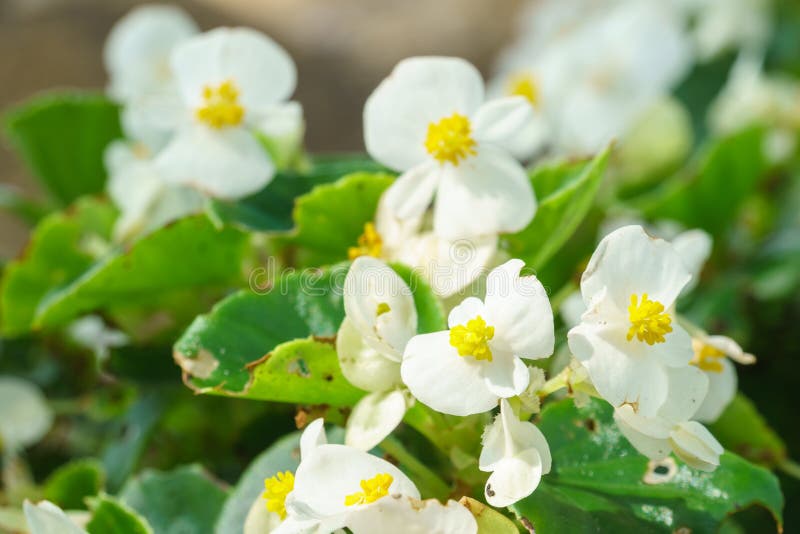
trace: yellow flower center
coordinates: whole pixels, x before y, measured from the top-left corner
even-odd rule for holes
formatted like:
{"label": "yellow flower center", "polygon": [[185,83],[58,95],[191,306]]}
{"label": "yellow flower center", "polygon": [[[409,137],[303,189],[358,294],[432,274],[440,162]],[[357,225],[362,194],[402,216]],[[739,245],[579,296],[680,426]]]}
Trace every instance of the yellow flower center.
{"label": "yellow flower center", "polygon": [[438,123],[429,123],[425,147],[432,156],[441,163],[449,162],[457,166],[461,160],[476,154],[475,148],[476,143],[471,136],[471,126],[468,117],[455,113],[449,117],[443,118]]}
{"label": "yellow flower center", "polygon": [[376,231],[375,226],[371,221],[364,225],[364,231],[362,235],[358,237],[357,246],[348,248],[348,259],[353,260],[361,256],[381,257],[383,242],[380,234]]}
{"label": "yellow flower center", "polygon": [[359,483],[362,491],[354,493],[345,497],[345,505],[350,506],[371,503],[389,494],[389,488],[393,482],[393,478],[390,474],[384,473],[376,476],[370,479],[363,480]]}
{"label": "yellow flower center", "polygon": [[664,306],[660,302],[649,300],[646,293],[641,296],[640,302],[636,294],[631,295],[631,302],[628,309],[631,325],[627,334],[627,340],[630,341],[635,337],[640,341],[644,341],[650,345],[665,342],[665,334],[672,332],[671,321],[672,320],[669,314],[664,312]]}
{"label": "yellow flower center", "polygon": [[457,349],[459,356],[471,356],[478,360],[485,360],[492,361],[492,353],[488,343],[494,336],[495,330],[494,326],[487,326],[486,322],[480,315],[473,319],[469,320],[466,325],[458,325],[450,330],[450,344]]}
{"label": "yellow flower center", "polygon": [[285,500],[287,496],[293,489],[295,480],[293,474],[288,471],[278,473],[274,476],[265,480],[265,491],[262,497],[267,501],[266,506],[268,511],[276,513],[282,520],[286,518]]}
{"label": "yellow flower center", "polygon": [[388,303],[384,302],[380,302],[377,306],[376,312],[376,316],[380,316],[391,311],[391,308]]}
{"label": "yellow flower center", "polygon": [[507,88],[508,94],[512,96],[521,96],[527,99],[533,107],[538,107],[540,96],[539,88],[534,77],[532,75],[525,73],[521,73],[515,75],[510,78]]}
{"label": "yellow flower center", "polygon": [[196,118],[214,128],[219,129],[230,126],[236,126],[242,122],[244,115],[244,109],[238,102],[239,91],[231,80],[222,83],[215,88],[207,84],[203,90],[204,105],[200,107],[196,110]]}
{"label": "yellow flower center", "polygon": [[702,342],[693,340],[694,356],[690,363],[705,371],[710,372],[721,373],[723,370],[722,360],[726,357],[725,353],[717,348]]}

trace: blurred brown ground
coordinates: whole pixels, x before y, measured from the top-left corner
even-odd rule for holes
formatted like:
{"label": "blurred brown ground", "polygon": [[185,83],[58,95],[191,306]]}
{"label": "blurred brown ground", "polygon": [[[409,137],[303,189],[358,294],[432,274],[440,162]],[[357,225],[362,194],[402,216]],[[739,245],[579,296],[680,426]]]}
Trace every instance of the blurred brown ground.
{"label": "blurred brown ground", "polygon": [[[523,0],[281,0],[198,0],[175,2],[188,10],[204,30],[221,25],[246,25],[265,31],[286,47],[299,66],[299,83],[295,98],[303,104],[307,122],[307,146],[313,151],[362,150],[361,117],[362,104],[373,88],[401,58],[416,55],[457,55],[472,61],[486,74],[496,53],[513,37],[514,17]],[[0,111],[42,90],[71,87],[101,89],[106,82],[101,60],[103,42],[112,24],[134,5],[145,2],[114,0],[0,0]],[[8,148],[5,138],[0,149],[0,183],[16,185],[30,195],[41,195],[34,182]],[[11,218],[0,213],[0,259],[14,256],[27,240],[27,229]]]}

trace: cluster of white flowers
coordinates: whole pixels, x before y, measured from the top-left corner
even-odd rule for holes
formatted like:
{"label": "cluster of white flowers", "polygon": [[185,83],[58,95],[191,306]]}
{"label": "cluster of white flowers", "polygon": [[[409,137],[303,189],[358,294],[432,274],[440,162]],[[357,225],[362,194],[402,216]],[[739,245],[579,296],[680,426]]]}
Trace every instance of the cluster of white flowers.
{"label": "cluster of white flowers", "polygon": [[147,6],[138,7],[120,20],[111,31],[105,47],[105,63],[110,76],[109,94],[123,106],[122,121],[126,140],[113,143],[108,149],[106,164],[110,174],[109,193],[122,212],[115,233],[121,240],[202,208],[205,196],[235,200],[256,192],[268,184],[275,173],[276,165],[269,153],[268,146],[297,146],[301,141],[303,127],[302,110],[298,103],[288,101],[296,86],[296,67],[286,51],[264,34],[245,28],[219,28],[201,34],[189,16],[175,6]]}

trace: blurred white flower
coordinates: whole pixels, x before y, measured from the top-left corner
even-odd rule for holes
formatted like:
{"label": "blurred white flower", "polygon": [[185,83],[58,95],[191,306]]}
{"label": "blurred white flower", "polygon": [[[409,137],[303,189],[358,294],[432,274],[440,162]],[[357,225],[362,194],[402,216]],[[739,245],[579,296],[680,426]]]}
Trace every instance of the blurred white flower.
{"label": "blurred white flower", "polygon": [[183,121],[175,135],[155,159],[155,166],[166,182],[190,186],[212,197],[235,199],[254,193],[268,184],[274,175],[275,165],[257,136],[270,126],[273,118],[282,125],[292,117],[297,118],[297,103],[286,102],[295,89],[296,71],[292,60],[283,48],[263,34],[246,28],[220,28],[191,38],[176,47],[171,56],[171,66],[178,88]]}
{"label": "blurred white flower", "polygon": [[26,380],[12,376],[0,376],[0,449],[7,453],[15,453],[20,449],[36,444],[47,434],[53,423],[54,415],[40,389],[34,384]]}
{"label": "blurred white flower", "polygon": [[27,500],[23,503],[23,509],[28,526],[30,530],[30,534],[88,534],[85,530],[77,525],[63,510],[54,504],[45,500],[38,503],[34,504]]}
{"label": "blurred white flower", "polygon": [[728,50],[737,48],[746,49],[759,49],[764,47],[769,39],[771,28],[771,0],[680,0],[686,11],[686,16],[693,18],[692,35],[697,53],[701,60],[708,60]]}
{"label": "blurred white flower", "polygon": [[93,351],[98,361],[102,361],[108,358],[111,348],[117,348],[127,345],[130,341],[128,337],[125,333],[118,330],[107,327],[102,318],[96,315],[87,315],[76,320],[71,323],[68,328],[68,334],[73,341],[82,346]]}
{"label": "blurred white flower", "polygon": [[703,373],[693,365],[681,368],[668,368],[666,371],[669,393],[666,400],[652,417],[638,414],[631,404],[626,403],[616,408],[614,418],[621,431],[637,450],[652,460],[662,460],[672,451],[691,467],[706,471],[713,471],[719,464],[719,457],[723,452],[723,448],[705,427],[699,423],[691,420],[707,391],[708,381]]}
{"label": "blurred white flower", "polygon": [[668,242],[650,236],[639,226],[626,226],[611,233],[601,241],[591,259],[581,280],[581,291],[587,310],[583,315],[580,324],[569,330],[568,339],[570,350],[586,368],[594,385],[601,396],[616,407],[628,402],[639,415],[653,416],[668,397],[667,370],[672,367],[686,367],[693,355],[690,336],[675,319],[674,303],[691,276],[682,259]]}
{"label": "blurred white flower", "polygon": [[506,399],[501,399],[500,404],[500,413],[492,424],[486,428],[483,438],[483,446],[479,460],[480,471],[492,472],[485,486],[485,498],[490,505],[498,507],[506,507],[530,495],[537,488],[542,475],[549,473],[551,466],[551,455],[546,439],[539,429],[533,423],[519,420]]}
{"label": "blurred white flower", "polygon": [[536,207],[534,193],[525,170],[510,153],[520,132],[529,121],[533,110],[526,98],[514,97],[484,102],[484,88],[480,73],[462,58],[420,57],[402,60],[368,98],[364,111],[365,145],[371,156],[385,165],[403,173],[385,194],[386,207],[402,219],[415,219],[422,216],[435,199],[433,211],[433,231],[442,238],[453,240],[475,236],[519,231],[532,220]]}
{"label": "blurred white flower", "polygon": [[554,345],[554,329],[552,312],[546,292],[535,276],[519,276],[524,264],[523,260],[513,259],[493,270],[488,276],[485,302],[473,297],[467,298],[452,310],[448,319],[450,330],[416,336],[407,343],[401,367],[402,378],[414,397],[437,411],[454,415],[466,415],[484,412],[494,407],[499,399],[512,397],[525,391],[529,383],[530,374],[523,360],[544,358],[552,354]]}
{"label": "blurred white flower", "polygon": [[407,343],[417,332],[417,314],[411,290],[393,270],[379,260],[368,256],[361,256],[353,262],[346,277],[344,287],[344,304],[346,316],[337,334],[336,347],[341,369],[345,377],[355,386],[370,392],[356,404],[348,420],[345,443],[363,450],[369,450],[382,441],[401,422],[409,403],[400,374],[400,362]]}

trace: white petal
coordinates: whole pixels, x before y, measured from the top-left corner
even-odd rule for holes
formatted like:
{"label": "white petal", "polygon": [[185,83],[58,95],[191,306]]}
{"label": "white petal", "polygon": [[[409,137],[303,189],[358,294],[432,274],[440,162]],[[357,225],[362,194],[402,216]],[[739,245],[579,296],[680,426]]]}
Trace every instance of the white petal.
{"label": "white petal", "polygon": [[502,459],[517,456],[532,448],[536,449],[543,474],[549,473],[551,466],[551,456],[548,444],[545,437],[535,425],[527,421],[520,421],[505,398],[500,401],[501,408],[500,413],[495,420],[485,431],[482,443],[482,448],[479,460],[479,468],[483,471],[493,471]]}
{"label": "white petal", "polygon": [[478,108],[484,97],[483,81],[474,66],[459,58],[433,57],[417,57],[401,61],[392,72],[375,90],[367,100],[364,110],[364,133],[367,150],[372,157],[390,168],[400,171],[405,171],[427,160],[429,156],[424,146],[429,124],[436,122],[455,113],[469,117]]}
{"label": "white petal", "polygon": [[166,145],[178,126],[186,117],[187,112],[184,105],[177,92],[170,88],[166,90],[155,92],[148,92],[147,94],[135,97],[127,101],[121,113],[121,125],[126,138],[133,141],[143,143],[154,154],[161,150]]}
{"label": "white petal", "polygon": [[262,146],[249,131],[239,128],[229,128],[222,130],[216,130],[200,125],[194,125],[186,128],[177,134],[170,143],[156,158],[156,167],[166,181],[175,184],[190,186],[210,196],[225,199],[238,199],[256,192],[263,188],[272,180],[274,173],[274,166]]}
{"label": "white petal", "polygon": [[672,424],[661,418],[646,418],[636,415],[628,404],[615,410],[614,418],[620,430],[635,449],[652,460],[660,460],[668,456],[670,452],[669,434],[672,428]]}
{"label": "white petal", "polygon": [[296,86],[296,68],[291,58],[283,48],[264,34],[248,28],[218,28],[190,39],[178,47],[172,55],[172,67],[184,100],[192,110],[203,104],[203,89],[207,86],[216,87],[227,81],[232,81],[239,92],[239,101],[245,109],[246,116],[251,112],[257,112],[289,98]]}
{"label": "white petal", "polygon": [[376,392],[363,397],[354,407],[348,419],[346,429],[345,444],[362,450],[367,451],[378,445],[400,424],[407,409],[405,394],[399,389],[386,392]]}
{"label": "white petal", "polygon": [[432,202],[441,177],[441,170],[434,163],[424,162],[411,168],[401,175],[384,193],[382,197],[382,202],[387,210],[398,218],[407,220],[421,218]]}
{"label": "white petal", "polygon": [[485,498],[490,505],[497,507],[506,507],[530,495],[536,488],[541,480],[542,472],[542,467],[538,451],[532,448],[518,456],[506,458],[497,463],[485,486]]}
{"label": "white petal", "polygon": [[336,338],[336,348],[341,370],[346,379],[355,386],[366,391],[386,391],[402,383],[399,362],[392,359],[375,350],[371,345],[367,344],[360,332],[356,329],[351,320],[346,317],[343,321]]}
{"label": "white petal", "polygon": [[295,475],[295,484],[292,495],[297,504],[307,507],[320,517],[332,517],[354,511],[354,507],[345,506],[345,497],[361,491],[360,481],[374,478],[376,475],[386,473],[394,478],[389,490],[389,494],[397,494],[416,498],[420,497],[419,492],[409,478],[391,463],[362,451],[342,445],[320,445],[311,457],[302,461]]}
{"label": "white petal", "polygon": [[486,311],[484,304],[481,300],[475,297],[468,297],[450,311],[448,318],[448,324],[450,328],[460,325],[465,325],[471,320],[479,316],[485,317]]}
{"label": "white petal", "polygon": [[382,355],[399,362],[406,343],[417,332],[417,313],[410,288],[393,270],[380,260],[369,256],[361,256],[353,262],[346,276],[344,286],[344,305],[346,316],[368,344]]}
{"label": "white petal", "polygon": [[492,144],[511,153],[515,158],[523,160],[529,158],[541,145],[544,140],[542,136],[532,135],[531,124],[537,124],[537,119],[541,119],[527,100],[520,96],[492,99],[482,105],[478,110],[473,119],[474,134],[477,142]]}
{"label": "white petal", "polygon": [[23,379],[11,376],[0,376],[0,441],[3,445],[4,450],[12,452],[18,449],[32,445],[40,441],[50,429],[53,423],[54,415],[43,394],[36,385]]}
{"label": "white petal", "polygon": [[639,341],[635,338],[629,342],[625,339],[625,343],[633,344],[639,352],[645,352],[663,365],[671,367],[679,367],[686,366],[693,357],[693,353],[691,337],[676,319],[676,315],[673,311],[671,314],[673,320],[671,321],[672,332],[665,334],[664,338],[664,342],[649,345],[644,342]]}
{"label": "white petal", "polygon": [[467,508],[452,500],[443,505],[435,499],[421,501],[406,497],[388,496],[348,516],[347,527],[355,534],[374,534],[378,531],[382,534],[477,534],[477,521]]}
{"label": "white petal", "polygon": [[737,389],[737,376],[735,367],[728,359],[724,359],[720,362],[723,368],[721,372],[708,371],[704,373],[708,379],[708,391],[699,408],[694,416],[695,419],[702,423],[713,423],[721,416],[725,409],[735,397]]}
{"label": "white petal", "polygon": [[154,201],[162,192],[164,185],[151,159],[138,153],[132,144],[122,141],[115,141],[110,144],[104,154],[105,164],[109,174],[109,178],[107,186],[110,198],[122,213],[136,219],[142,218]]}
{"label": "white petal", "polygon": [[318,418],[307,425],[301,436],[300,441],[301,460],[305,460],[314,454],[314,452],[319,446],[327,444],[327,439],[324,427],[324,419]]}
{"label": "white petal", "polygon": [[441,167],[441,177],[434,212],[434,232],[445,239],[455,240],[480,235],[516,232],[525,228],[532,219],[536,210],[536,200],[527,174],[524,169],[510,154],[489,145],[479,145],[475,156],[462,161],[457,165],[445,165]]}
{"label": "white petal", "polygon": [[630,303],[631,295],[647,294],[650,300],[657,301],[669,309],[691,276],[680,257],[670,243],[650,236],[639,226],[626,226],[611,233],[602,240],[595,251],[582,277],[581,290],[585,301],[588,307],[593,296],[605,288],[619,310],[627,310]]}
{"label": "white petal", "polygon": [[495,350],[493,361],[489,362],[483,366],[483,374],[486,383],[486,387],[495,395],[502,399],[509,398],[521,394],[527,387],[529,383],[530,377],[527,367],[521,359],[508,353],[504,354]]}
{"label": "white petal", "polygon": [[564,322],[567,327],[573,327],[580,323],[582,315],[588,310],[579,291],[575,291],[568,296],[561,304],[559,311]]}
{"label": "white petal", "polygon": [[401,367],[401,377],[415,398],[434,409],[443,413],[462,416],[484,412],[496,406],[498,397],[489,391],[485,384],[482,373],[482,366],[486,361],[477,361],[473,358],[459,356],[456,349],[449,344],[449,331],[418,335],[411,339],[406,348]]}
{"label": "white petal", "polygon": [[105,44],[103,53],[105,66],[110,76],[110,85],[109,90],[113,97],[124,100],[135,97],[154,90],[158,90],[171,83],[172,77],[169,65],[169,56],[175,46],[197,33],[197,27],[191,18],[179,7],[168,5],[144,5],[133,9],[114,25]]}
{"label": "white petal", "polygon": [[80,528],[57,506],[48,501],[42,501],[35,505],[26,499],[23,505],[24,512],[28,526],[32,534],[86,534],[86,531]]}
{"label": "white petal", "polygon": [[684,294],[694,288],[699,280],[700,275],[704,265],[711,253],[713,245],[713,241],[711,237],[706,231],[695,229],[681,233],[671,241],[673,246],[683,261],[692,278],[683,290]]}
{"label": "white petal", "polygon": [[693,421],[680,424],[671,434],[670,439],[675,454],[690,466],[703,471],[712,471],[719,466],[719,456],[725,451],[710,432],[702,424]]}
{"label": "white petal", "polygon": [[245,519],[243,527],[243,534],[259,534],[270,533],[277,529],[281,522],[280,516],[274,512],[270,512],[266,507],[266,502],[260,494],[253,503]]}
{"label": "white petal", "polygon": [[706,396],[709,385],[709,381],[704,372],[691,365],[677,368],[669,368],[665,369],[668,379],[668,397],[658,411],[659,416],[676,423],[692,419]]}
{"label": "white petal", "polygon": [[508,345],[515,356],[528,359],[537,359],[550,356],[554,349],[554,323],[552,310],[545,289],[534,275],[520,277],[520,272],[525,263],[521,260],[512,259],[492,271],[487,278],[486,305],[488,312],[487,321],[495,327],[496,337]]}
{"label": "white petal", "polygon": [[756,359],[752,354],[745,353],[739,344],[734,340],[726,336],[714,335],[709,336],[705,336],[703,342],[716,348],[724,353],[729,358],[740,364],[744,364],[747,365],[755,363]]}

